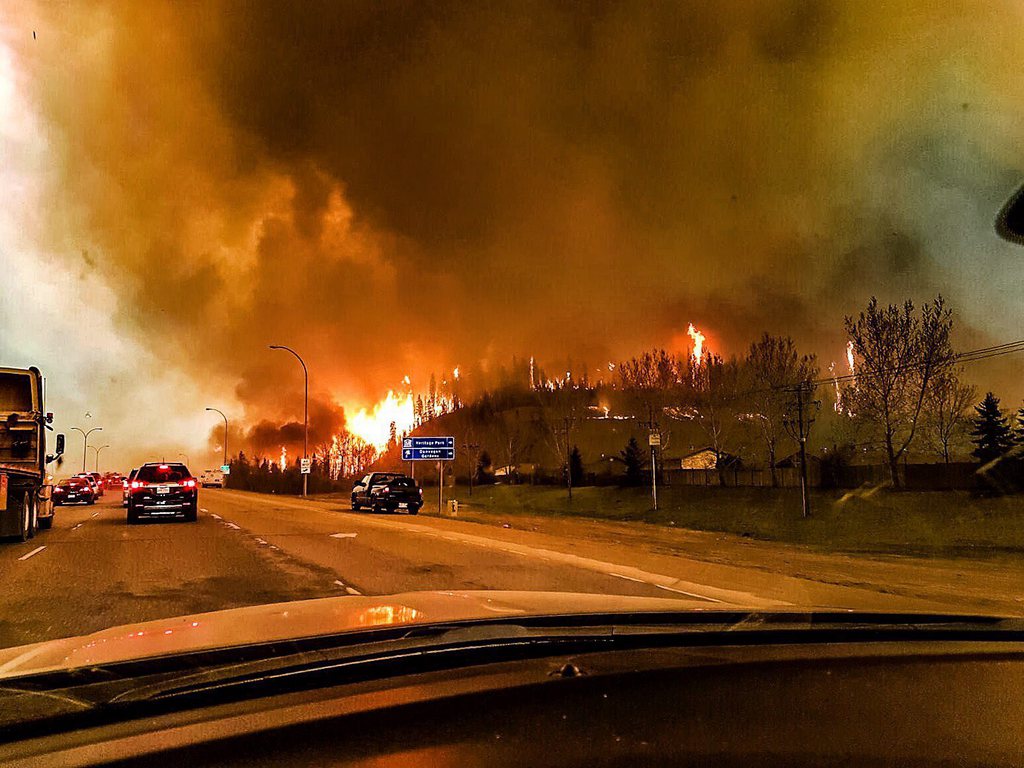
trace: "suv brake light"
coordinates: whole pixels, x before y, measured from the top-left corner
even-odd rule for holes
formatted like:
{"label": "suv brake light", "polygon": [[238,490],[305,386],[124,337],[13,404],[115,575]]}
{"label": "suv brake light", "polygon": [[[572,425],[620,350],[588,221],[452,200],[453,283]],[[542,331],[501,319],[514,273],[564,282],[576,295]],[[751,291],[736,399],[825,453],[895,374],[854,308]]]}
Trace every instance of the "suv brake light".
{"label": "suv brake light", "polygon": [[196,487],[196,481],[193,479],[189,479],[182,481],[182,485],[186,487],[192,488]]}
{"label": "suv brake light", "polygon": [[138,488],[142,487],[143,483],[139,481],[132,481],[130,485],[131,489],[138,489]]}

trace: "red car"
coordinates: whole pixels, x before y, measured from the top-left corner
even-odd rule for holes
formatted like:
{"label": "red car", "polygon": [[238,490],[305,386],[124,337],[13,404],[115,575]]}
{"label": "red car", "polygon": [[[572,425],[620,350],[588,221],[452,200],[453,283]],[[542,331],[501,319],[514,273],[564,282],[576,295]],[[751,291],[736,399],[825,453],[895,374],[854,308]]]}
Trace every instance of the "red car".
{"label": "red car", "polygon": [[54,488],[52,498],[54,506],[73,504],[95,504],[96,495],[92,485],[84,478],[76,477],[60,481]]}

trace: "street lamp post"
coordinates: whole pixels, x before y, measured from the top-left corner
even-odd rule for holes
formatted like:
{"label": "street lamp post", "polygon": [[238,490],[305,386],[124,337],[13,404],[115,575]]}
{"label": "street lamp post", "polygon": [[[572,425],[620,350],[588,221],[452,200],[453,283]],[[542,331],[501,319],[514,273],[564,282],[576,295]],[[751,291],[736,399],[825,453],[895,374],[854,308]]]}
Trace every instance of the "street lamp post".
{"label": "street lamp post", "polygon": [[[299,354],[289,347],[282,345],[270,345],[270,349],[287,351],[293,355],[299,362],[302,367],[304,374],[304,446],[303,459],[308,458],[308,369]],[[303,485],[302,496],[306,498],[308,486],[308,475],[303,473],[302,477],[303,481]]]}
{"label": "street lamp post", "polygon": [[185,462],[186,466],[190,464],[191,463],[187,454],[183,453],[179,453],[178,456],[183,457],[185,458]]}
{"label": "street lamp post", "polygon": [[96,461],[95,466],[95,470],[98,474],[99,470],[99,455],[101,451],[105,448],[110,447],[109,443],[99,447],[92,447],[95,452],[95,459]]}
{"label": "street lamp post", "polygon": [[83,434],[84,438],[83,453],[83,459],[82,472],[85,473],[87,468],[86,466],[87,456],[88,438],[91,433],[97,431],[102,431],[102,427],[96,427],[89,430],[85,431],[77,427],[72,427],[71,430],[76,430]]}
{"label": "street lamp post", "polygon": [[219,413],[222,417],[224,421],[223,457],[223,464],[225,467],[228,463],[227,459],[228,451],[227,444],[228,446],[228,420],[225,414],[217,408],[210,407],[206,407],[205,411],[213,411]]}

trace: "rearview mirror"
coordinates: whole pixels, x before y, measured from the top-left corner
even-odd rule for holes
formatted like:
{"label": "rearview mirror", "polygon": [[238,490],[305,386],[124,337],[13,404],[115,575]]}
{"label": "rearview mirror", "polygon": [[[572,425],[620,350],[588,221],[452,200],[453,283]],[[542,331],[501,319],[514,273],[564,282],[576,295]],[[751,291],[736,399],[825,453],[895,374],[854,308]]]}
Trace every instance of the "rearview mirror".
{"label": "rearview mirror", "polygon": [[1024,187],[1020,187],[1004,206],[997,217],[996,224],[996,231],[1004,239],[1017,244],[1024,244]]}

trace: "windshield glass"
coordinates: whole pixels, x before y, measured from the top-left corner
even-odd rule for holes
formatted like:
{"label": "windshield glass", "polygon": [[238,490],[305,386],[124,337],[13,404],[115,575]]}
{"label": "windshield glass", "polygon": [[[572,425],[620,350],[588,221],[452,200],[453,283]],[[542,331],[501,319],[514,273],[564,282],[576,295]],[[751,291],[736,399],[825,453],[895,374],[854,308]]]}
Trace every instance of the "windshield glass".
{"label": "windshield glass", "polygon": [[[480,593],[501,593],[501,610],[556,613],[674,609],[960,613],[1024,616],[1024,247],[1000,237],[995,220],[1024,181],[1024,14],[1019,0],[536,2],[127,2],[12,0],[0,16],[0,368],[21,373],[0,376],[0,517],[1,649],[124,626],[110,653],[173,653],[192,636],[231,645],[257,641],[281,605],[330,597],[345,605],[346,628],[497,615]],[[47,476],[108,478],[54,504]],[[40,419],[8,419],[6,410],[31,408],[33,367],[45,377]],[[164,621],[202,614],[219,628],[187,635]],[[325,623],[312,616],[287,625],[315,635]]]}
{"label": "windshield glass", "polygon": [[19,411],[32,411],[31,379],[25,375],[15,375],[0,373],[0,412]]}
{"label": "windshield glass", "polygon": [[150,465],[140,468],[136,476],[136,479],[143,482],[154,483],[176,482],[188,478],[190,475],[187,469],[182,465]]}

